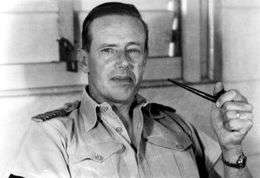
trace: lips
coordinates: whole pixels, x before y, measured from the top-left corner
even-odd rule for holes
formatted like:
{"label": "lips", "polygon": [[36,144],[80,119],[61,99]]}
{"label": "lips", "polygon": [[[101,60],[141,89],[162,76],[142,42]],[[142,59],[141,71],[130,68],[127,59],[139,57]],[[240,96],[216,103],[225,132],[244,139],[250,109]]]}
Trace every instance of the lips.
{"label": "lips", "polygon": [[115,76],[114,76],[110,79],[113,81],[122,83],[126,83],[133,84],[135,80],[134,81],[134,77],[127,75],[117,75]]}

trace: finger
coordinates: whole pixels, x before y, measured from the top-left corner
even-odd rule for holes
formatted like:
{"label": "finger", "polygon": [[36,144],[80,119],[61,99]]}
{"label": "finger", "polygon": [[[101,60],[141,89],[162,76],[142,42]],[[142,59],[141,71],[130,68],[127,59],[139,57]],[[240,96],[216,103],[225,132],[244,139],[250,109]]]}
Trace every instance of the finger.
{"label": "finger", "polygon": [[216,101],[216,106],[218,107],[222,107],[223,104],[228,101],[242,101],[247,103],[247,99],[242,95],[241,95],[239,91],[233,89],[231,90],[230,90],[226,92],[218,98],[217,103]]}
{"label": "finger", "polygon": [[225,128],[230,131],[237,131],[241,133],[245,133],[249,131],[248,130],[253,126],[253,121],[250,119],[233,119],[229,120],[230,121],[224,123]]}
{"label": "finger", "polygon": [[249,112],[244,112],[232,111],[228,111],[225,113],[224,122],[227,122],[233,119],[236,119],[249,120],[253,121],[253,113]]}
{"label": "finger", "polygon": [[214,87],[213,94],[214,95],[215,95],[220,92],[220,91],[224,89],[224,86],[222,82],[217,82]]}
{"label": "finger", "polygon": [[253,107],[252,105],[247,103],[241,102],[227,101],[229,102],[225,102],[222,106],[221,110],[223,111],[221,112],[226,112],[230,110],[243,111],[251,112],[253,111]]}

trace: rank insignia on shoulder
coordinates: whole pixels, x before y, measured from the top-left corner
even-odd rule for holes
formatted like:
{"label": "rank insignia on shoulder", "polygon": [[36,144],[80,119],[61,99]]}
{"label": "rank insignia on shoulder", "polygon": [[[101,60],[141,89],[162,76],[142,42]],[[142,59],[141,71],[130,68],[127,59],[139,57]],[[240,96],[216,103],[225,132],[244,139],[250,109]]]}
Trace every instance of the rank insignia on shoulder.
{"label": "rank insignia on shoulder", "polygon": [[66,103],[62,108],[46,112],[42,114],[37,115],[32,117],[32,120],[39,122],[50,120],[50,119],[58,117],[64,117],[69,115],[73,110],[78,109],[80,105],[80,101],[77,100],[77,101],[70,103]]}

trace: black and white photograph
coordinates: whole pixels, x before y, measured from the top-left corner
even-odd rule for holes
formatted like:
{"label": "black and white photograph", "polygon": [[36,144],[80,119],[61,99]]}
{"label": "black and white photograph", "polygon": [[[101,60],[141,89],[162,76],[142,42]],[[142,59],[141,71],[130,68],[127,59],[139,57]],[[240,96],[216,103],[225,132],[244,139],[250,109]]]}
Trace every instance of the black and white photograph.
{"label": "black and white photograph", "polygon": [[0,177],[7,178],[254,178],[260,177],[260,62],[260,1],[225,0],[9,0],[0,2],[0,160]]}

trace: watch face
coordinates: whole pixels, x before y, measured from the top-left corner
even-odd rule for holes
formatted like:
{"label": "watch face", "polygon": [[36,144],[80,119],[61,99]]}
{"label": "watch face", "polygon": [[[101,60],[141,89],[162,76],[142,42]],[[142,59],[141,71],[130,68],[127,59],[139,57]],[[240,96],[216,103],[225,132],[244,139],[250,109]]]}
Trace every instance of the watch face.
{"label": "watch face", "polygon": [[244,166],[245,168],[247,158],[243,153],[241,156],[240,154],[238,161],[237,159],[237,164],[243,168]]}

